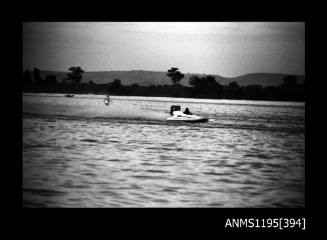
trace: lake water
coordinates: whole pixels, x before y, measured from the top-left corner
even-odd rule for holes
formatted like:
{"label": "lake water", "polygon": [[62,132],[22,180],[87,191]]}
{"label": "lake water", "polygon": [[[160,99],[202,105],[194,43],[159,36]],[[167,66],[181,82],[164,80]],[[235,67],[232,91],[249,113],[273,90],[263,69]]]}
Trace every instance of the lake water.
{"label": "lake water", "polygon": [[[112,96],[112,103],[106,107],[103,102],[104,96],[94,95],[77,95],[73,98],[66,98],[61,94],[23,94],[23,207],[225,207],[305,207],[305,103],[232,100],[216,100],[148,97],[134,97]],[[164,120],[169,116],[170,105],[181,105],[183,111],[187,106],[193,114],[207,116],[211,120],[206,123],[170,123]]]}

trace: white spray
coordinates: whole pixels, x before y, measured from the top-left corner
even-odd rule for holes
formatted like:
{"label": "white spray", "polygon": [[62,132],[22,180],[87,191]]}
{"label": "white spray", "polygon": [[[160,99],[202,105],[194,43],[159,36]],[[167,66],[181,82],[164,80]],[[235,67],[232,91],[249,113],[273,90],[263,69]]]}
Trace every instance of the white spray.
{"label": "white spray", "polygon": [[37,114],[48,115],[56,115],[69,116],[91,118],[109,118],[120,119],[159,120],[157,121],[163,120],[167,117],[167,113],[163,112],[155,111],[147,109],[139,104],[134,104],[133,101],[125,101],[113,100],[109,105],[105,105],[101,99],[65,99],[59,98],[49,102],[49,99],[44,99],[39,100],[24,98],[23,101],[23,113]]}

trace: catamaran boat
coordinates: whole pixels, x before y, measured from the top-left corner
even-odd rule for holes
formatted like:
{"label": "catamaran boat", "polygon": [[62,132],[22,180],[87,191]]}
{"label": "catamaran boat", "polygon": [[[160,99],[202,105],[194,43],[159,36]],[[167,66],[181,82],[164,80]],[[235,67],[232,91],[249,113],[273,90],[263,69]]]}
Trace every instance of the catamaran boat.
{"label": "catamaran boat", "polygon": [[165,120],[169,121],[178,122],[191,122],[195,123],[200,122],[206,122],[210,119],[208,119],[204,117],[198,116],[191,113],[186,113],[181,111],[181,107],[177,105],[178,106],[175,105],[171,106],[170,117],[169,117]]}

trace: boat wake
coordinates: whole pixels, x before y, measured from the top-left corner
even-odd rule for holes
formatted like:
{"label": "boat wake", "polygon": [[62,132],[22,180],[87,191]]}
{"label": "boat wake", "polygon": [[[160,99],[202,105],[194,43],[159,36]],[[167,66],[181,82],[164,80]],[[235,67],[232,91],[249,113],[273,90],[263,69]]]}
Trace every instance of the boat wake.
{"label": "boat wake", "polygon": [[77,117],[86,118],[109,119],[115,119],[148,120],[165,121],[167,114],[162,112],[138,108],[134,106],[128,105],[121,105],[113,103],[107,106],[103,104],[91,105],[76,105],[54,104],[49,105],[48,103],[23,103],[23,114],[28,115],[56,116]]}

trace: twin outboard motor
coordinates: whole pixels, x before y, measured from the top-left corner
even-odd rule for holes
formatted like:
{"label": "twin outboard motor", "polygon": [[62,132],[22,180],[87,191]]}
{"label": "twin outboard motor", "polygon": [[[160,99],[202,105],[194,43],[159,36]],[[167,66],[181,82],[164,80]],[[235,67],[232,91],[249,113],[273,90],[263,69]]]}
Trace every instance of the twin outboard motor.
{"label": "twin outboard motor", "polygon": [[172,116],[174,111],[181,111],[181,107],[178,105],[173,105],[171,106],[170,115]]}

